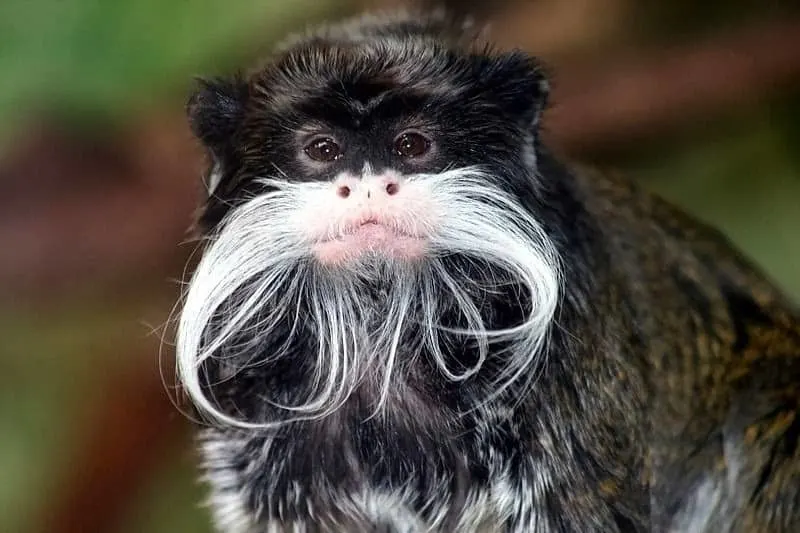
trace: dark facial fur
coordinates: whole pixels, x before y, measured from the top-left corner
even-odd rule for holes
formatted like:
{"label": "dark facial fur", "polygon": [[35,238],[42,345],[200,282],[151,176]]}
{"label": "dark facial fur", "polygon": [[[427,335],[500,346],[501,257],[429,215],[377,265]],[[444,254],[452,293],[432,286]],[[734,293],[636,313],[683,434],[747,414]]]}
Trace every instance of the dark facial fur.
{"label": "dark facial fur", "polygon": [[[548,87],[537,61],[521,53],[499,53],[476,43],[470,30],[445,18],[369,18],[324,29],[286,44],[268,65],[240,78],[203,83],[188,105],[192,129],[210,152],[209,195],[199,223],[212,242],[247,237],[225,234],[252,201],[281,189],[275,180],[297,187],[322,187],[348,175],[422,176],[431,192],[463,192],[465,209],[500,190],[522,214],[505,222],[531,231],[504,248],[473,242],[458,231],[468,227],[503,240],[505,228],[484,231],[454,211],[451,233],[437,239],[420,262],[365,260],[333,273],[299,251],[271,289],[262,283],[269,270],[253,272],[223,298],[200,329],[197,351],[213,345],[213,354],[201,359],[184,345],[182,376],[224,416],[202,435],[215,519],[223,533],[342,532],[499,532],[800,531],[797,422],[800,334],[796,317],[778,293],[717,234],[628,184],[559,164],[538,141],[538,126]],[[315,395],[333,370],[323,346],[342,356],[327,340],[343,316],[358,343],[349,362],[359,372],[337,369],[350,385],[332,410],[289,411]],[[401,158],[394,149],[397,136],[411,130],[430,140],[430,149],[418,158]],[[308,143],[321,136],[335,141],[342,155],[324,165],[305,156]],[[524,333],[495,338],[454,333],[452,327],[482,332],[523,326]],[[479,183],[458,185],[466,168],[480,168]],[[255,310],[226,336],[226,328],[241,309]],[[184,311],[183,331],[196,329],[197,314]],[[538,271],[513,262],[518,256],[542,262]],[[201,295],[208,282],[196,277],[191,290]],[[264,223],[264,235],[281,225],[287,218]],[[383,331],[388,323],[400,325],[396,335]],[[470,320],[463,299],[480,315]],[[486,204],[487,225],[497,217]]]}

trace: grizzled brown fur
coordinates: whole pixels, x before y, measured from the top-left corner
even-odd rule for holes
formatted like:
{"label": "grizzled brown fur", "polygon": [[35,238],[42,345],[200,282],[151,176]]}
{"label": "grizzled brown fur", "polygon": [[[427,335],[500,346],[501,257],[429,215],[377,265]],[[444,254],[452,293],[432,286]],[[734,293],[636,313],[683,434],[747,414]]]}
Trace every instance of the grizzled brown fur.
{"label": "grizzled brown fur", "polygon": [[[795,306],[728,242],[725,237],[666,202],[644,192],[620,178],[589,172],[577,173],[581,199],[592,217],[599,221],[611,261],[625,280],[616,287],[610,282],[608,301],[596,302],[611,313],[622,307],[634,308],[637,337],[622,340],[639,354],[619,366],[619,374],[601,386],[605,395],[626,394],[625,386],[634,387],[633,395],[641,398],[644,416],[639,419],[633,410],[628,417],[641,422],[647,445],[641,474],[651,502],[650,531],[690,531],[781,532],[800,531],[800,324]],[[675,523],[675,511],[692,503],[691,488],[709,478],[720,485],[720,502],[703,501],[691,512],[709,515],[702,528],[689,517],[683,524]],[[618,482],[611,478],[596,488],[598,493],[614,497]],[[587,379],[597,380],[596,368],[586,368]],[[602,455],[611,454],[615,443],[596,443],[609,446]],[[608,426],[620,428],[620,421],[607,420]]]}

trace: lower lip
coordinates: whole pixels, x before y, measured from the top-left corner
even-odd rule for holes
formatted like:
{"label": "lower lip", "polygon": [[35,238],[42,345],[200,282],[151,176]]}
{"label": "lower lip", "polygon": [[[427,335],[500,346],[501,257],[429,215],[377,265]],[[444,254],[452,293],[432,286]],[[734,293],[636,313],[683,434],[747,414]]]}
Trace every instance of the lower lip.
{"label": "lower lip", "polygon": [[336,239],[323,242],[316,244],[314,248],[315,255],[323,264],[341,264],[358,258],[367,253],[374,253],[397,259],[412,259],[417,258],[423,254],[425,249],[425,241],[420,238],[398,233],[391,229],[379,224],[370,223],[363,225],[353,232]]}

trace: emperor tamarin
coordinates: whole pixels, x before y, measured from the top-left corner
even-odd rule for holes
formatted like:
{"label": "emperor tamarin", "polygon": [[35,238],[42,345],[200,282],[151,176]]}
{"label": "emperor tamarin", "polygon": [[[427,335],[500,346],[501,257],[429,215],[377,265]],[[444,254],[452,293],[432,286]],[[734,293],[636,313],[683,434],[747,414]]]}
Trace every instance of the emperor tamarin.
{"label": "emperor tamarin", "polygon": [[495,51],[467,26],[441,15],[364,17],[310,32],[281,45],[267,64],[236,78],[203,82],[188,104],[191,127],[209,153],[208,196],[197,222],[206,245],[185,295],[178,331],[178,369],[185,391],[210,424],[201,435],[215,523],[223,533],[435,533],[800,532],[800,328],[796,308],[718,232],[629,182],[562,163],[541,142],[540,125],[549,85],[537,60],[521,52]]}

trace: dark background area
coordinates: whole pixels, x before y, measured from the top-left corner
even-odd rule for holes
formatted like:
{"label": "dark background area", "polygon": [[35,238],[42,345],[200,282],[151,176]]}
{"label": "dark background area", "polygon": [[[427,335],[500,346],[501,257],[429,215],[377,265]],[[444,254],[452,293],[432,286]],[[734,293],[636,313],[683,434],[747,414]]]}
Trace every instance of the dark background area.
{"label": "dark background area", "polygon": [[[27,533],[210,532],[188,420],[170,400],[175,394],[171,345],[161,343],[187,260],[195,247],[186,232],[201,193],[202,153],[187,129],[182,109],[195,75],[226,74],[264,57],[276,40],[311,23],[397,2],[354,0],[136,0],[3,0],[0,9],[0,531]],[[603,0],[448,2],[460,10],[471,7],[491,21],[490,34],[503,48],[520,47],[542,57],[553,72],[554,92],[545,127],[549,142],[570,158],[624,173],[721,228],[793,296],[800,296],[800,6],[791,1],[733,0],[726,2]]]}

